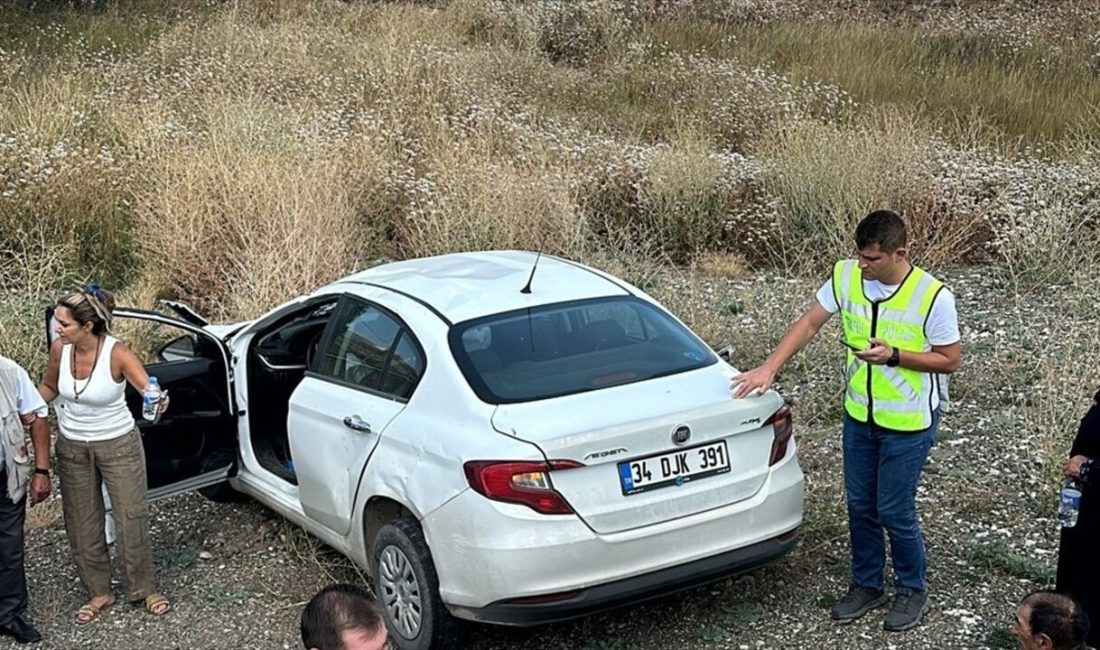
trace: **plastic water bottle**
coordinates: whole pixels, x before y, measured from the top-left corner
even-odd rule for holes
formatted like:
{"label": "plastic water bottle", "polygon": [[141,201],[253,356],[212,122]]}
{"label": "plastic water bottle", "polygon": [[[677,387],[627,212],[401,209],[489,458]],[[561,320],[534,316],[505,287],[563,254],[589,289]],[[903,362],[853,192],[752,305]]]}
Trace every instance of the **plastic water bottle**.
{"label": "plastic water bottle", "polygon": [[1063,527],[1067,528],[1071,528],[1076,525],[1078,518],[1081,496],[1081,483],[1076,479],[1067,477],[1064,482],[1060,494],[1060,499],[1058,515],[1058,520]]}
{"label": "plastic water bottle", "polygon": [[150,376],[146,388],[142,391],[143,403],[142,417],[148,421],[156,421],[159,416],[159,406],[161,395],[161,391],[156,376]]}

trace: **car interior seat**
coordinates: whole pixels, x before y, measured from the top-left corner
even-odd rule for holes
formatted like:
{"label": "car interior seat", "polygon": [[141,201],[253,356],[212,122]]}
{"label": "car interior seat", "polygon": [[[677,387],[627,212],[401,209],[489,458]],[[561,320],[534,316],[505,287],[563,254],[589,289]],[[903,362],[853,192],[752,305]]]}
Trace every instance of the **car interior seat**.
{"label": "car interior seat", "polygon": [[518,362],[531,360],[534,355],[529,325],[527,319],[517,319],[492,326],[491,343],[488,350],[495,354],[502,367],[511,365]]}
{"label": "car interior seat", "polygon": [[503,365],[499,356],[491,350],[487,349],[475,350],[467,353],[469,360],[479,372],[491,372],[500,369]]}
{"label": "car interior seat", "polygon": [[548,317],[539,317],[532,320],[530,324],[531,328],[530,334],[532,342],[533,356],[538,360],[552,359],[561,355],[562,351],[554,324]]}
{"label": "car interior seat", "polygon": [[608,319],[589,322],[578,332],[578,337],[582,351],[592,351],[609,349],[621,346],[626,343],[626,336],[622,325],[616,321]]}

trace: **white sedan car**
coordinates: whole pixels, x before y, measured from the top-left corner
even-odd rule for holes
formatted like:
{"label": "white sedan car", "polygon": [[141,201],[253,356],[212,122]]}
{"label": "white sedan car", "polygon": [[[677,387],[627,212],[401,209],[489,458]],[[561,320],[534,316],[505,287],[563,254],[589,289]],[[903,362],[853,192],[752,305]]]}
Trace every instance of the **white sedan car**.
{"label": "white sedan car", "polygon": [[[459,619],[510,625],[527,625],[568,619],[717,580],[773,561],[794,546],[802,517],[803,485],[789,411],[775,392],[734,401],[727,387],[735,370],[648,295],[620,279],[565,259],[523,252],[482,252],[388,263],[342,279],[247,323],[214,326],[182,305],[173,305],[175,316],[133,309],[117,309],[119,320],[138,319],[119,335],[150,354],[148,369],[171,394],[173,405],[161,422],[142,424],[152,497],[200,488],[211,498],[248,494],[347,555],[370,573],[394,643],[401,649],[461,647]],[[171,337],[149,335],[151,323],[177,330]],[[130,394],[131,406],[140,413],[140,397]]]}

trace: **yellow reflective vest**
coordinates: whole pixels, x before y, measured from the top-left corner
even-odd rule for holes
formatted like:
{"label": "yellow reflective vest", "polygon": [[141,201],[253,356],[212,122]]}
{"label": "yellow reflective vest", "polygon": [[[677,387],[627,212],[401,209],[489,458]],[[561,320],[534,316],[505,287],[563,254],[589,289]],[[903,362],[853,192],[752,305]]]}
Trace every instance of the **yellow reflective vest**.
{"label": "yellow reflective vest", "polygon": [[[895,292],[885,300],[871,301],[863,292],[862,275],[856,260],[842,260],[833,267],[832,287],[840,309],[843,331],[847,341],[862,349],[868,348],[870,338],[876,338],[902,351],[925,352],[931,349],[925,334],[925,326],[935,298],[944,284],[923,270],[914,266]],[[873,365],[861,360],[849,349],[846,354],[845,374],[846,378],[845,409],[850,416],[861,423],[872,420],[877,425],[894,431],[913,432],[931,427],[938,379],[936,374],[907,369],[899,366]]]}

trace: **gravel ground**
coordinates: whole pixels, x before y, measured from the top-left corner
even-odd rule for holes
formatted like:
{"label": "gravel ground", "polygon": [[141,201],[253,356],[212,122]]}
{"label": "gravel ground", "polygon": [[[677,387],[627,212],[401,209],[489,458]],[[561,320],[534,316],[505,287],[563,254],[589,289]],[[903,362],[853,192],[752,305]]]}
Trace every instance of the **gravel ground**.
{"label": "gravel ground", "polygon": [[[881,631],[882,610],[848,626],[835,626],[827,610],[846,585],[848,549],[840,467],[840,386],[834,323],[781,375],[782,389],[794,405],[801,461],[807,476],[804,536],[795,550],[776,564],[732,580],[576,622],[528,629],[470,626],[467,647],[478,650],[517,649],[536,644],[545,649],[830,648],[1013,648],[1006,624],[1019,597],[1051,580],[1058,545],[1053,516],[1057,478],[1055,462],[1065,451],[1092,389],[1100,382],[1094,313],[1098,283],[1088,288],[1053,288],[1039,297],[1018,297],[1006,283],[976,270],[943,274],[958,295],[965,347],[964,367],[951,383],[956,406],[944,420],[920,490],[919,506],[927,538],[933,608],[920,628],[896,635]],[[32,613],[46,637],[41,648],[297,648],[297,616],[308,597],[327,582],[364,579],[347,561],[256,503],[215,504],[193,494],[163,500],[153,505],[153,539],[161,587],[176,603],[173,613],[159,620],[128,604],[118,604],[92,625],[76,628],[69,619],[84,597],[68,553],[56,494],[28,518],[27,561]],[[745,365],[758,362],[813,293],[814,283],[764,276],[732,281],[682,274],[653,281],[651,290],[714,344],[727,336]]]}

